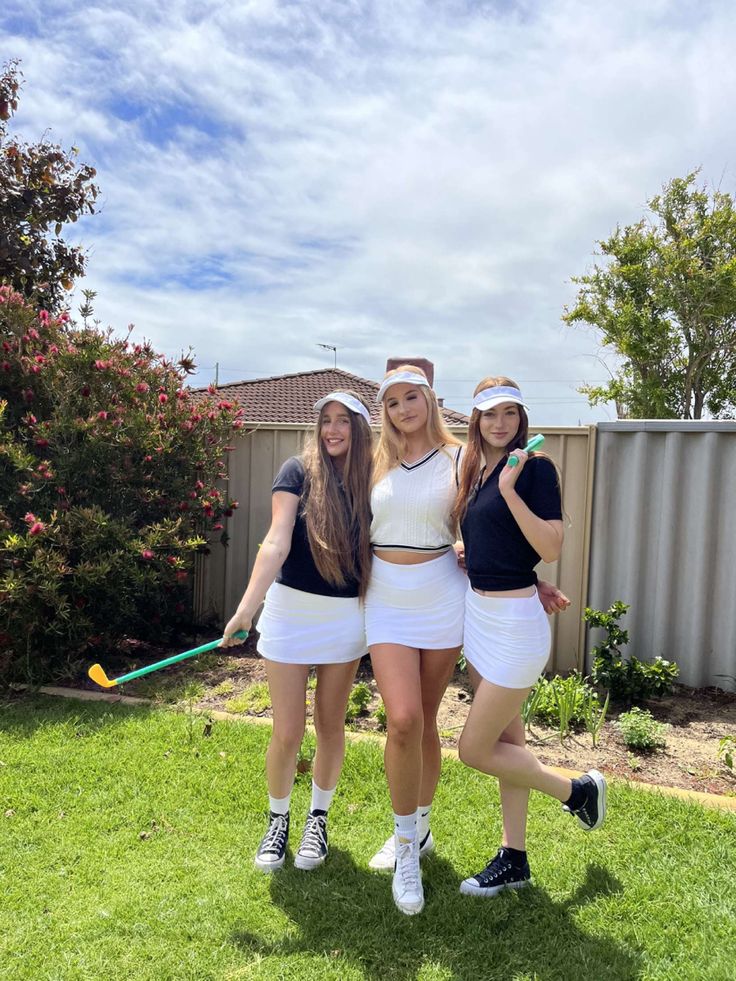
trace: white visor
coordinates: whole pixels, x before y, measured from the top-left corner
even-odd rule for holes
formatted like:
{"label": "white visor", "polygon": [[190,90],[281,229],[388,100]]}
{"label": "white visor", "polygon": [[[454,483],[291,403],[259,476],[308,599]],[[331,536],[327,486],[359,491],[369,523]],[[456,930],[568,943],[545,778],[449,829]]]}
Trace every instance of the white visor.
{"label": "white visor", "polygon": [[314,411],[318,412],[327,404],[332,401],[336,401],[342,404],[353,412],[359,414],[370,424],[370,415],[368,409],[358,399],[351,395],[340,391],[330,393],[319,400],[314,405]]}
{"label": "white visor", "polygon": [[507,386],[498,386],[483,390],[476,395],[473,400],[473,408],[484,411],[504,403],[514,403],[523,407],[528,410],[528,406],[524,403],[521,391],[515,387]]}
{"label": "white visor", "polygon": [[428,380],[422,375],[416,372],[402,371],[394,374],[385,379],[380,387],[375,400],[380,403],[383,399],[388,389],[396,384],[403,383],[413,384],[419,386],[430,387]]}

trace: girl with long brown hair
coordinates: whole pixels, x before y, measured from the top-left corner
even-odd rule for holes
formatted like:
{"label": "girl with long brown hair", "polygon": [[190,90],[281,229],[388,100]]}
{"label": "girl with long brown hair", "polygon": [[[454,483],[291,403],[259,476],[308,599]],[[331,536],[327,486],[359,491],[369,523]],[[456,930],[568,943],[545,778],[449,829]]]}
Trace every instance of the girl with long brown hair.
{"label": "girl with long brown hair", "polygon": [[[520,711],[524,700],[546,665],[550,647],[550,628],[538,595],[535,567],[541,559],[549,563],[558,559],[564,538],[560,488],[556,468],[544,454],[526,454],[523,449],[528,440],[528,411],[515,381],[505,376],[484,378],[476,388],[454,517],[461,527],[469,583],[465,603],[464,652],[475,694],[459,744],[459,757],[465,764],[499,778],[503,828],[501,847],[483,870],[461,882],[462,893],[489,897],[507,888],[518,889],[530,883],[531,875],[526,854],[526,824],[529,792],[532,788],[558,798],[586,831],[602,825],[606,809],[606,782],[597,770],[572,780],[541,764],[526,748]],[[511,450],[518,462],[509,461]]]}
{"label": "girl with long brown hair", "polygon": [[283,464],[273,484],[271,525],[259,550],[247,588],[235,613],[225,628],[222,647],[241,643],[232,636],[239,630],[248,630],[265,595],[265,605],[258,622],[258,652],[264,657],[273,711],[273,731],[265,759],[270,809],[268,828],[256,851],[255,866],[267,872],[283,867],[289,831],[290,800],[298,755],[305,729],[305,697],[310,666],[317,665],[314,717],[317,741],[314,763],[311,806],[294,864],[305,871],[321,865],[327,854],[327,816],[344,758],[346,704],[360,659],[367,649],[362,604],[370,574],[370,478],[372,470],[372,439],[369,410],[361,397],[353,392],[332,392],[314,405],[319,414],[313,438],[300,457],[292,457]]}

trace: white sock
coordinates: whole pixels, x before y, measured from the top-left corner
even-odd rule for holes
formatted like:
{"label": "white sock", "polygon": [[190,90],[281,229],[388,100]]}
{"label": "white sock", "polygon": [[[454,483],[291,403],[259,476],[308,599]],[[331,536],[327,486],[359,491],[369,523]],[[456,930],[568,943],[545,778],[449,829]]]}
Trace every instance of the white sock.
{"label": "white sock", "polygon": [[421,843],[429,832],[430,822],[430,816],[432,807],[431,803],[425,806],[420,805],[417,811],[417,835]]}
{"label": "white sock", "polygon": [[312,780],[312,793],[310,811],[319,810],[326,812],[329,810],[337,787],[334,787],[330,790],[325,790],[320,787]]}
{"label": "white sock", "polygon": [[284,815],[288,813],[290,805],[291,790],[288,795],[282,798],[277,798],[269,795],[269,803],[270,811],[274,814]]}
{"label": "white sock", "polygon": [[399,815],[394,812],[395,833],[401,839],[412,841],[416,839],[417,833],[417,818],[416,811],[408,815]]}

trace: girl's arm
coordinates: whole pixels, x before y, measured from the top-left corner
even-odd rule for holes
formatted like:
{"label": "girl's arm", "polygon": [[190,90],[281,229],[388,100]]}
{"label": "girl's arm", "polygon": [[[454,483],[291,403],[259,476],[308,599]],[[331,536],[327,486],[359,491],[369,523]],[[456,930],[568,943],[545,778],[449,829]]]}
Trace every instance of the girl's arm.
{"label": "girl's arm", "polygon": [[253,618],[290,551],[292,535],[300,499],[297,495],[284,491],[277,491],[272,494],[272,522],[265,538],[259,549],[248,585],[234,615],[226,625],[220,646],[226,647],[243,643],[232,635],[239,630],[250,630]]}
{"label": "girl's arm", "polygon": [[499,490],[524,536],[545,563],[555,562],[559,557],[564,537],[563,522],[559,520],[546,520],[533,513],[516,491],[515,486],[519,474],[528,460],[528,455],[522,450],[513,450],[519,461],[518,465],[512,468],[507,465],[502,470],[499,479]]}

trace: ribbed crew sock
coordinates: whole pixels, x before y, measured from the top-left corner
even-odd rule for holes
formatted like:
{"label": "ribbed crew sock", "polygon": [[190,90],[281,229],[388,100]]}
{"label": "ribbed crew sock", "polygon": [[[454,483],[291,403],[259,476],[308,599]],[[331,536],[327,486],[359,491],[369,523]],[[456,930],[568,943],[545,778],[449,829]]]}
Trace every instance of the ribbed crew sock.
{"label": "ribbed crew sock", "polygon": [[408,841],[412,841],[416,839],[417,833],[417,816],[416,811],[408,815],[399,815],[394,813],[395,832],[399,838]]}
{"label": "ribbed crew sock", "polygon": [[432,806],[431,803],[424,806],[421,804],[417,811],[417,836],[422,843],[429,833],[430,825],[430,818]]}
{"label": "ribbed crew sock", "polygon": [[330,808],[336,789],[334,786],[331,790],[325,790],[321,788],[312,780],[312,792],[310,810],[314,812],[318,810],[326,814]]}
{"label": "ribbed crew sock", "polygon": [[269,805],[271,813],[281,815],[289,813],[291,790],[288,795],[282,798],[277,798],[269,795]]}

